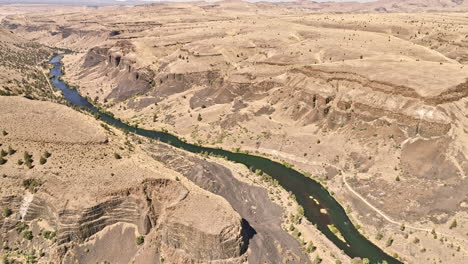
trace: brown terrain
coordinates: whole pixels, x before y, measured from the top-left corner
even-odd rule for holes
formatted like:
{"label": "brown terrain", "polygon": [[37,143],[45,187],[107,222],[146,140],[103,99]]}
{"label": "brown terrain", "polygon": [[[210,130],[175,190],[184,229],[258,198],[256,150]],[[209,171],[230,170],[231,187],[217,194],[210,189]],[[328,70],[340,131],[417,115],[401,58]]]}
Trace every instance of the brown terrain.
{"label": "brown terrain", "polygon": [[0,56],[2,59],[0,62],[0,95],[21,94],[31,96],[45,97],[53,92],[49,86],[47,77],[39,64],[50,57],[51,50],[37,43],[27,41],[20,37],[16,36],[4,28],[0,28],[0,34],[2,37],[0,41]]}
{"label": "brown terrain", "polygon": [[[269,200],[266,190],[236,181],[228,168],[193,156],[175,152],[170,155],[153,156],[168,147],[161,144],[130,136],[106,126],[88,116],[61,105],[11,96],[0,98],[2,109],[0,122],[5,133],[2,137],[1,146],[7,153],[3,158],[1,183],[2,233],[1,241],[4,260],[10,261],[39,260],[41,264],[49,261],[64,263],[91,263],[107,261],[111,263],[162,263],[164,259],[170,263],[243,263],[247,260],[252,263],[268,262],[273,263],[289,259],[295,262],[306,262],[296,240],[281,229],[281,208]],[[228,201],[215,193],[220,192],[220,188],[213,189],[215,180],[233,185],[232,189],[223,191],[222,196],[233,197]],[[242,190],[247,196],[244,201],[235,195],[236,188]],[[254,204],[266,210],[257,214],[251,211]],[[234,210],[232,206],[243,213],[255,229]],[[264,219],[272,219],[265,224]]]}
{"label": "brown terrain", "polygon": [[[1,263],[247,263],[304,263],[309,261],[298,242],[281,228],[283,208],[270,200],[267,191],[251,180],[245,183],[235,179],[241,174],[254,177],[252,172],[241,168],[229,168],[230,164],[221,165],[179,151],[167,156],[156,156],[158,148],[164,151],[165,145],[123,133],[96,120],[88,114],[79,112],[57,103],[63,103],[59,92],[55,91],[48,80],[46,62],[53,50],[17,36],[2,27],[1,36],[2,76],[0,84],[0,133],[0,165],[1,179],[0,195]],[[215,181],[224,182],[224,186],[233,186],[221,192],[220,186],[213,190]],[[294,203],[284,191],[278,189],[286,203]],[[331,252],[324,247],[315,252]],[[242,198],[235,194],[240,191],[246,195]],[[263,209],[257,213],[256,207]]]}
{"label": "brown terrain", "polygon": [[[0,63],[0,91],[6,95],[21,95],[61,103],[60,95],[52,90],[45,77],[44,61],[51,52],[48,47],[68,48],[74,52],[64,57],[65,79],[97,105],[132,124],[155,130],[165,129],[194,143],[252,152],[292,164],[326,186],[368,238],[388,253],[407,263],[468,263],[468,1],[458,0],[383,0],[370,3],[319,3],[304,1],[278,4],[235,1],[156,4],[146,6],[61,9],[46,13],[11,14],[12,7],[0,6],[0,13],[4,14],[0,54],[22,54]],[[248,170],[221,160],[194,155],[101,126],[91,117],[54,103],[33,101],[18,97],[0,97],[0,127],[9,133],[0,140],[5,151],[10,144],[18,152],[0,168],[3,176],[1,189],[2,207],[12,209],[13,215],[2,220],[4,253],[16,248],[46,252],[47,260],[86,263],[101,261],[121,263],[165,260],[170,263],[304,263],[322,258],[323,263],[352,262],[310,225],[300,224],[301,243],[313,243],[318,249],[309,253],[283,229],[288,220],[281,217],[291,211],[284,190],[278,189],[278,197],[272,194],[272,186],[260,184]],[[27,222],[35,238],[29,242],[18,237],[17,222]],[[25,150],[31,152],[35,161],[32,170],[16,164]],[[15,58],[32,53],[31,49],[42,50],[33,62]],[[39,158],[45,150],[53,154],[44,165],[38,165]],[[26,190],[23,180],[36,179],[38,186]],[[57,232],[55,240],[42,239],[45,230]],[[129,250],[108,249],[116,239]],[[134,238],[145,235],[143,245],[137,245]],[[33,87],[30,80],[43,80]],[[31,78],[22,78],[26,71]]]}

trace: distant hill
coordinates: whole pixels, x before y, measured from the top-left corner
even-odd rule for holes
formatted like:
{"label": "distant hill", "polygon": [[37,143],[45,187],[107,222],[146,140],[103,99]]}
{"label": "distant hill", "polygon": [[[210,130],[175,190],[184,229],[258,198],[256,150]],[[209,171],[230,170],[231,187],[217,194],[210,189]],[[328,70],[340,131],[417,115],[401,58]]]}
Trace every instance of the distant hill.
{"label": "distant hill", "polygon": [[52,53],[52,50],[38,43],[26,40],[14,35],[9,31],[0,26],[0,36],[2,36],[0,43],[0,95],[17,95],[21,94],[39,98],[48,97],[50,91],[46,77],[39,66],[43,62],[47,60]]}
{"label": "distant hill", "polygon": [[[369,2],[359,2],[355,1],[343,2],[320,2],[304,0],[278,3],[276,4],[294,8],[309,9],[314,11],[323,12],[379,12],[383,13],[390,12],[435,12],[439,11],[452,12],[463,12],[468,11],[468,1],[462,0],[381,0]],[[66,5],[80,5],[93,6],[116,5],[138,5],[152,3],[184,2],[179,0],[175,1],[129,0],[53,0],[0,0],[0,4],[43,4]],[[280,2],[276,0],[270,1],[253,1],[262,3],[271,2]]]}
{"label": "distant hill", "polygon": [[[0,4],[41,4],[64,5],[84,5],[91,6],[114,5],[131,5],[142,4],[147,3],[152,1],[145,1],[131,0],[127,1],[105,0],[50,0],[0,0]],[[157,0],[152,2],[158,2]]]}
{"label": "distant hill", "polygon": [[437,12],[441,11],[448,12],[463,12],[468,11],[468,1],[462,0],[380,0],[373,2],[362,3],[356,2],[318,2],[302,0],[283,4],[290,7],[309,9],[320,12],[379,12],[383,13],[390,12],[394,13],[399,12],[405,13],[410,12]]}

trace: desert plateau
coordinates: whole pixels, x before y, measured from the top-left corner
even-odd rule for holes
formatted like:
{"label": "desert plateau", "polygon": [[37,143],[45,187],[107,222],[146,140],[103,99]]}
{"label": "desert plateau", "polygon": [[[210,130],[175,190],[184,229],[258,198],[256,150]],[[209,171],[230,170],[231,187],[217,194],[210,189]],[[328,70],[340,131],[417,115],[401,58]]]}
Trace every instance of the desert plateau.
{"label": "desert plateau", "polygon": [[294,1],[179,1],[171,2],[94,0],[78,1],[0,1],[0,263],[33,263],[180,264],[375,263],[468,264],[468,0]]}

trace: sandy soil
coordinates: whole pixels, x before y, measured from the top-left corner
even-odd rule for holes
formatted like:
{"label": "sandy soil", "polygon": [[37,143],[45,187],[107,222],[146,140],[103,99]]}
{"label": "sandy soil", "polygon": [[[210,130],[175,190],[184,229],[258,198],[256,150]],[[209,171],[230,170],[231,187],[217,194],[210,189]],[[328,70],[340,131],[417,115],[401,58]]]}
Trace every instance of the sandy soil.
{"label": "sandy soil", "polygon": [[[387,251],[396,253],[407,262],[466,262],[467,253],[457,247],[466,248],[467,220],[468,124],[466,36],[468,32],[465,13],[427,12],[432,10],[449,11],[464,11],[466,2],[379,1],[373,5],[345,4],[324,5],[302,2],[280,5],[229,1],[214,4],[201,3],[161,5],[65,14],[48,16],[52,23],[41,22],[41,15],[11,16],[3,21],[4,26],[14,29],[16,33],[49,45],[71,48],[76,52],[64,58],[66,79],[98,104],[122,119],[148,129],[166,129],[193,142],[213,146],[251,151],[279,160],[287,161],[326,185],[344,205],[349,206],[351,215],[371,240],[380,232],[385,233],[383,238],[373,240]],[[336,9],[356,11],[352,13],[325,13]],[[394,244],[386,248],[388,237],[394,238]],[[396,223],[403,223],[409,228],[404,232]],[[433,239],[432,229],[436,229],[437,240]],[[455,220],[458,227],[449,228]]]}
{"label": "sandy soil", "polygon": [[[68,232],[61,215],[72,212],[89,211],[114,201],[127,192],[132,193],[148,180],[172,180],[174,187],[169,184],[164,195],[161,190],[156,194],[160,200],[155,207],[160,208],[169,200],[167,212],[162,211],[162,215],[158,216],[158,227],[148,234],[148,239],[155,235],[156,241],[162,240],[153,232],[169,232],[164,230],[181,226],[188,226],[209,238],[223,233],[223,239],[229,239],[230,234],[242,240],[245,239],[236,232],[241,232],[241,218],[224,199],[200,188],[180,174],[148,156],[139,146],[141,140],[132,140],[118,130],[103,126],[93,118],[65,106],[48,102],[34,101],[19,97],[0,97],[2,108],[0,116],[2,135],[0,148],[9,152],[1,159],[7,161],[1,165],[1,209],[12,208],[12,217],[2,215],[2,227],[6,230],[0,241],[5,245],[1,254],[13,255],[15,245],[24,250],[39,249],[47,253],[44,260],[61,260],[61,240]],[[145,255],[148,249],[138,247],[135,251],[123,251],[119,253],[105,250],[99,244],[99,240],[114,241],[115,235],[110,221],[106,229],[99,230],[104,227],[96,227],[97,237],[90,238],[96,246],[91,254],[83,254],[87,244],[81,245],[80,239],[73,240],[67,246],[75,253],[65,256],[66,261],[104,261],[108,255],[115,260],[128,258],[132,259],[137,255]],[[173,253],[171,247],[162,235],[163,242],[148,243],[151,249],[161,243],[167,247],[158,253],[160,257],[164,255],[167,261],[186,258],[195,252],[187,251],[186,255]],[[33,238],[30,242],[22,240],[13,229],[22,218],[32,229]],[[42,230],[59,231],[59,244],[49,243],[41,237]],[[139,214],[127,208],[116,223],[131,223]],[[121,237],[135,246],[135,231],[128,231]],[[242,263],[244,256],[228,257],[232,263]],[[96,222],[114,217],[112,210],[122,210],[109,207],[105,211],[111,214]],[[218,258],[226,258],[230,251],[226,249],[220,251]],[[138,263],[155,263],[146,257],[140,257]],[[23,186],[28,179],[38,183],[33,187]],[[25,151],[31,156],[31,169],[26,163]],[[200,251],[207,241],[198,239]],[[244,242],[235,240],[230,244],[241,246]],[[80,220],[83,226],[92,214]],[[142,226],[138,223],[138,232],[142,234]],[[166,212],[171,224],[164,220]],[[178,194],[183,195],[176,199],[171,197]],[[179,230],[178,235],[183,236],[184,232]],[[207,255],[198,255],[201,259]],[[13,224],[12,231],[8,226]]]}

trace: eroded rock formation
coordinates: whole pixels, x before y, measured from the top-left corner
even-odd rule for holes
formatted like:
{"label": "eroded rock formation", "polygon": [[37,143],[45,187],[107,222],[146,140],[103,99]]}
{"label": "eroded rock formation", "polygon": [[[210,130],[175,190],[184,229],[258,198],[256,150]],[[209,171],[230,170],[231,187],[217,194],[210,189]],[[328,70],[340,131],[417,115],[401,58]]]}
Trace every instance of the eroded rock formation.
{"label": "eroded rock formation", "polygon": [[[134,258],[150,249],[156,255],[165,256],[173,263],[203,263],[215,261],[224,261],[224,263],[236,263],[242,260],[248,247],[248,236],[243,229],[243,221],[237,213],[233,211],[227,203],[220,198],[209,194],[201,194],[191,193],[180,183],[175,181],[162,179],[151,179],[143,182],[130,189],[121,190],[111,194],[105,200],[84,208],[64,208],[57,208],[57,201],[45,193],[30,194],[31,201],[24,197],[3,197],[2,202],[2,208],[10,208],[15,212],[25,212],[16,216],[16,221],[11,217],[2,217],[2,230],[7,234],[1,237],[4,247],[10,248],[15,247],[8,238],[8,233],[16,233],[15,229],[21,222],[35,227],[38,220],[55,229],[56,234],[55,255],[54,260],[67,263],[83,262],[76,250],[82,244],[93,240],[96,235],[114,225],[125,223],[133,225],[137,233],[148,237],[148,243],[143,245],[135,253]],[[105,250],[100,254],[95,254],[94,261],[105,261],[100,257],[106,254]],[[52,248],[42,248],[50,252]],[[145,263],[154,263],[147,259]],[[135,232],[132,239],[136,238]]]}

